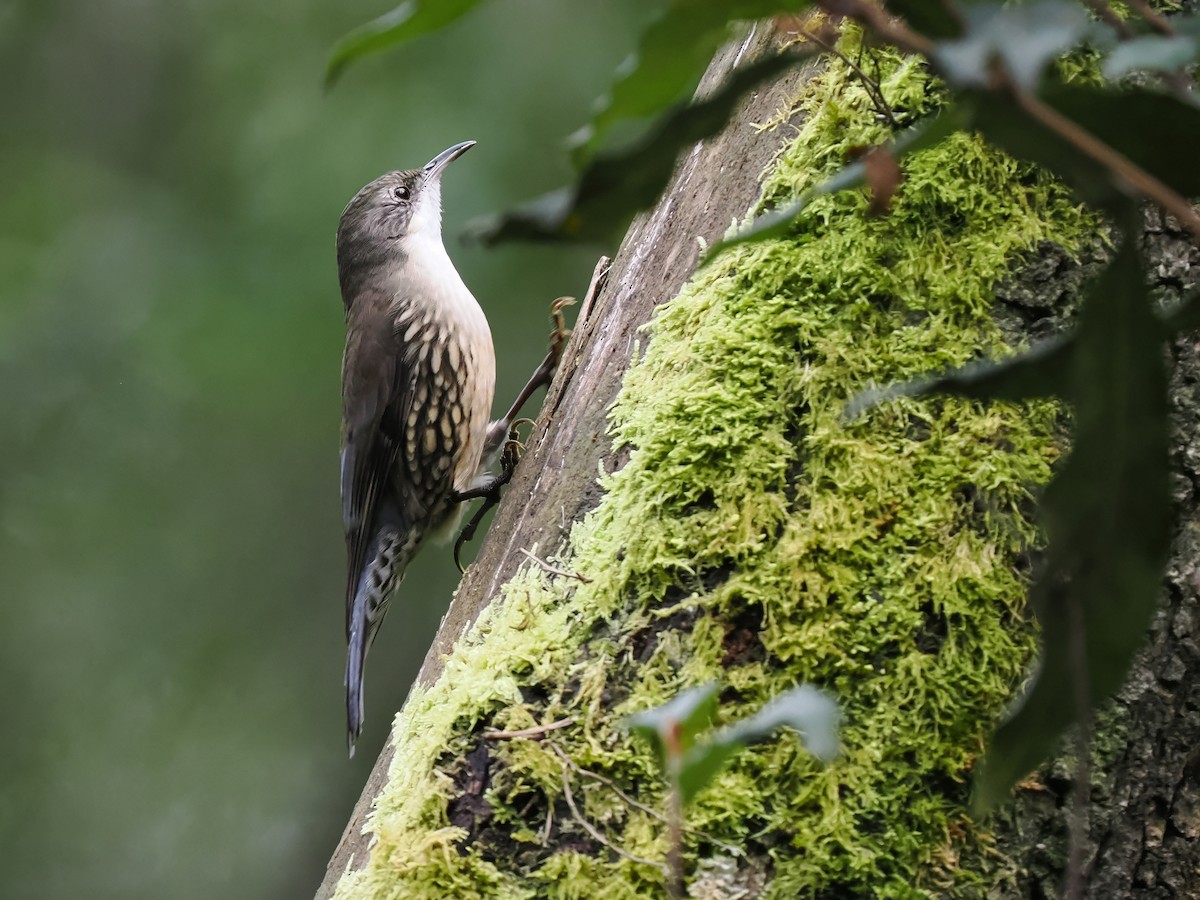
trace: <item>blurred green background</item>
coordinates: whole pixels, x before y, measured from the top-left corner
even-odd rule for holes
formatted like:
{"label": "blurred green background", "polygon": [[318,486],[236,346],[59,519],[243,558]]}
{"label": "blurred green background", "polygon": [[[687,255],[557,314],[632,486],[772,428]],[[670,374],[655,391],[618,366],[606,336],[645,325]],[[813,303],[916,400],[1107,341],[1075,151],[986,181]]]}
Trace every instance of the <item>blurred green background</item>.
{"label": "blurred green background", "polygon": [[564,183],[569,174],[560,139],[581,123],[652,10],[651,4],[495,0],[443,32],[353,66],[330,93],[320,86],[328,50],[343,33],[388,9],[388,0],[180,0],[0,1],[0,717],[0,896],[8,898],[291,898],[311,895],[458,579],[448,548],[428,548],[413,566],[371,656],[367,685],[368,721],[356,760],[346,760],[343,718],[343,554],[336,472],[342,318],[332,241],[340,211],[359,186],[387,169],[419,165],[457,140],[475,139],[480,145],[449,170],[444,191],[448,248],[493,321],[500,368],[497,406],[506,403],[544,352],[550,299],[584,290],[598,250],[461,247],[454,238],[467,219]]}

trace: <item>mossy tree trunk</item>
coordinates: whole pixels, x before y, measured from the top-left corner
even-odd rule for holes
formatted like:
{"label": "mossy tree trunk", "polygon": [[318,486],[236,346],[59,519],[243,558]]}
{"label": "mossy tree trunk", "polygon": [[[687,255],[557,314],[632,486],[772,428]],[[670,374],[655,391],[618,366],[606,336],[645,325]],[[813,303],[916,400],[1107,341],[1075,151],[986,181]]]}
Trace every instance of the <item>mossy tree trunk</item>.
{"label": "mossy tree trunk", "polygon": [[[1066,763],[1047,766],[994,821],[970,822],[966,784],[981,743],[1030,666],[1036,639],[1024,608],[1024,580],[1038,543],[1030,503],[1062,452],[1063,412],[1050,402],[989,408],[949,400],[901,401],[850,424],[840,416],[844,400],[857,389],[992,354],[1063,325],[1091,258],[1103,254],[1100,228],[1052,181],[964,136],[914,158],[891,217],[869,219],[861,196],[824,197],[792,238],[738,250],[692,277],[701,249],[750,211],[789,199],[884,132],[854,74],[834,66],[796,74],[749,99],[730,129],[685,156],[662,203],[632,227],[593,306],[582,313],[533,438],[480,553],[464,580],[333,859],[318,897],[637,897],[662,895],[667,852],[661,774],[647,749],[623,733],[621,719],[702,681],[721,680],[722,720],[737,720],[797,680],[818,683],[835,694],[845,713],[842,759],[821,769],[787,736],[745,751],[692,806],[683,854],[693,897],[1024,896],[1055,892],[1065,854]],[[1200,349],[1186,339],[1176,344],[1178,550],[1149,649],[1098,733],[1091,827],[1094,896],[1197,896],[1200,839],[1200,649],[1197,645]],[[916,63],[874,51],[870,68],[899,118],[916,118],[937,104],[936,90]],[[1148,232],[1167,293],[1195,281],[1200,265],[1181,237],[1154,219]],[[702,91],[752,55],[774,51],[780,36],[762,27],[715,59]],[[555,728],[500,741],[485,734],[551,726]]]}

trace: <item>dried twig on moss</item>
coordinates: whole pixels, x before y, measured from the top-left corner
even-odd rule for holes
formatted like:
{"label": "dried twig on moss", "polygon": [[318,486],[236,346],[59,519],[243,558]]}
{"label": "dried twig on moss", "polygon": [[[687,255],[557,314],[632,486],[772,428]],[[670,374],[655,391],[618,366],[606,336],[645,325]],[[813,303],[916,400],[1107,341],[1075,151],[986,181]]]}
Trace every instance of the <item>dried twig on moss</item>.
{"label": "dried twig on moss", "polygon": [[574,718],[567,717],[553,722],[520,730],[508,731],[493,731],[485,732],[483,737],[488,740],[540,739],[548,733],[568,726],[574,723]]}

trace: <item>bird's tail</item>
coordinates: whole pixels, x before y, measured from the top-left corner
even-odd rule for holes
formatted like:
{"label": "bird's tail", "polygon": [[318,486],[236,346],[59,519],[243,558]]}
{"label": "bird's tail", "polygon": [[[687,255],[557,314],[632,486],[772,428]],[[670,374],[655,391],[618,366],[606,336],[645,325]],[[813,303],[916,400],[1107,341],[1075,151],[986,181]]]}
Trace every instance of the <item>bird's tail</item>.
{"label": "bird's tail", "polygon": [[356,594],[350,614],[345,679],[346,696],[348,752],[350,757],[354,756],[356,742],[361,733],[364,717],[364,689],[363,674],[368,643],[366,636],[368,625],[364,592],[360,589]]}
{"label": "bird's tail", "polygon": [[364,672],[366,656],[387,611],[392,596],[414,548],[412,541],[404,541],[398,529],[383,528],[373,543],[373,550],[359,579],[347,611],[347,657],[345,679],[349,755],[353,756],[356,742],[361,732],[364,719]]}

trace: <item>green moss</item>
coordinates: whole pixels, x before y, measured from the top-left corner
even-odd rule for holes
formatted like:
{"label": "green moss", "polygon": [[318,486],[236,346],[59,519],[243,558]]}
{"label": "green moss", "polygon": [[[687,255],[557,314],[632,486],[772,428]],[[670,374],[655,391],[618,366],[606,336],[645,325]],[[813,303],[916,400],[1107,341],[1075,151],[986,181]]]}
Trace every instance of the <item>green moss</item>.
{"label": "green moss", "polygon": [[[645,355],[630,370],[611,418],[614,443],[632,448],[627,465],[603,480],[604,500],[571,534],[561,564],[593,578],[587,585],[530,567],[519,574],[457,647],[437,684],[415,693],[395,722],[396,759],[370,824],[377,839],[368,866],[341,879],[337,897],[640,897],[661,894],[662,869],[649,862],[665,858],[665,827],[581,769],[604,776],[651,809],[661,808],[661,776],[648,749],[620,730],[621,718],[713,677],[723,680],[722,717],[737,719],[801,680],[833,691],[844,711],[843,756],[823,769],[788,735],[743,752],[690,809],[687,865],[729,863],[721,878],[767,879],[767,896],[926,896],[979,880],[962,866],[980,840],[964,819],[969,768],[1034,652],[1018,563],[1038,535],[1024,514],[1057,457],[1055,407],[1048,403],[983,407],[943,398],[897,401],[850,424],[841,415],[847,397],[864,388],[1006,351],[989,314],[993,286],[1024,252],[1047,240],[1072,248],[1095,229],[1060,186],[964,134],[906,161],[907,181],[887,218],[866,218],[866,197],[855,193],[819,198],[787,239],[737,249],[704,270],[653,318]],[[886,137],[857,81],[836,64],[801,99],[809,118],[764,185],[763,204],[780,203],[845,163],[851,149]],[[448,799],[484,724],[515,729],[568,716],[576,722],[542,742],[501,742],[492,747],[490,815],[473,841],[449,823]],[[917,63],[874,51],[888,101],[912,118],[934,107],[937,96]],[[722,845],[748,846],[771,861],[769,872],[740,862]],[[605,841],[588,834],[566,803],[564,779],[579,810]]]}

